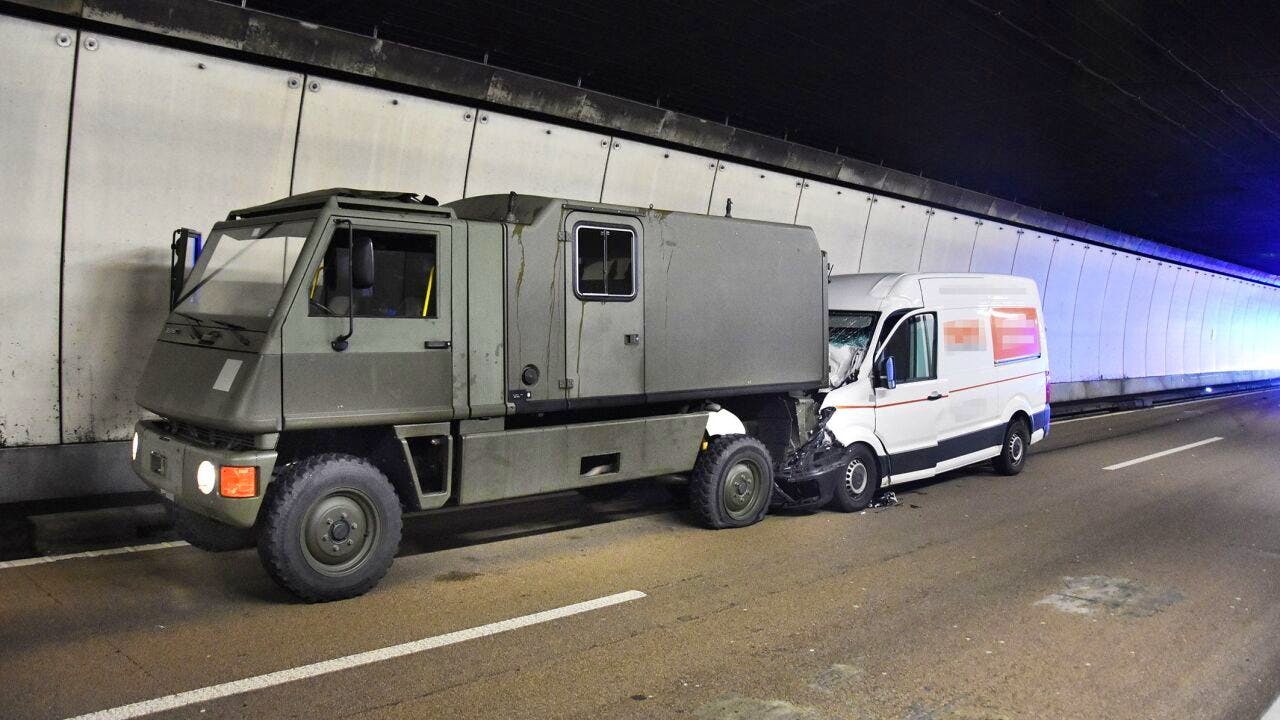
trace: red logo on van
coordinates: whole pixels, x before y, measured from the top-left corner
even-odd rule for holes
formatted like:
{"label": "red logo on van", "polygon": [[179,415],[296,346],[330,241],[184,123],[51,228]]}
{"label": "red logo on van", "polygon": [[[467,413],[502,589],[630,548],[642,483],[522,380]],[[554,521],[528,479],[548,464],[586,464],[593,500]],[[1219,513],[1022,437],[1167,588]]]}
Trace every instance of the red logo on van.
{"label": "red logo on van", "polygon": [[992,308],[991,313],[991,324],[994,360],[996,364],[1041,356],[1040,329],[1036,309],[1028,307],[1010,307],[1006,308]]}

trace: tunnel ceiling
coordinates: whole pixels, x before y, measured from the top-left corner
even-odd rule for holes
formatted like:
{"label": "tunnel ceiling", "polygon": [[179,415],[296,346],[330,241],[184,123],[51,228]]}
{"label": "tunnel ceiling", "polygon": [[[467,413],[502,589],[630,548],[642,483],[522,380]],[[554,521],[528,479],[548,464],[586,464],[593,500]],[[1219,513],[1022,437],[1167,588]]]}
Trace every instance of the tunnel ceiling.
{"label": "tunnel ceiling", "polygon": [[541,0],[438,0],[432,3],[386,0],[357,3],[288,0],[249,0],[248,7],[361,33],[462,57],[669,108],[963,186],[1272,273],[1280,272],[1280,6],[1269,3],[1140,2],[1133,0],[1084,0],[1061,2],[881,0],[789,2],[608,3]]}

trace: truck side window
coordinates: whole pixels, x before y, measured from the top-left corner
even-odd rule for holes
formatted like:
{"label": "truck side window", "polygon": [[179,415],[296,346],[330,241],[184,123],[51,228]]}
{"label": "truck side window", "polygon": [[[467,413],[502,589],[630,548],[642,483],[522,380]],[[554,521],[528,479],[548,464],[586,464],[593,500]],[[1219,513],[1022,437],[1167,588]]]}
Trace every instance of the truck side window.
{"label": "truck side window", "polygon": [[[437,236],[430,234],[374,230],[354,228],[355,238],[367,237],[372,240],[375,260],[375,280],[373,288],[356,292],[354,314],[358,317],[401,318],[438,318],[439,279],[436,266]],[[309,291],[309,316],[346,316],[351,297],[349,262],[350,248],[345,230],[338,230],[334,235],[321,266],[311,280]]]}
{"label": "truck side window", "polygon": [[885,344],[882,357],[894,357],[896,381],[898,384],[936,378],[936,319],[934,313],[924,313],[912,317],[902,324]]}
{"label": "truck side window", "polygon": [[609,299],[628,300],[636,296],[634,262],[636,252],[635,233],[627,228],[578,225],[574,232],[574,255],[576,267],[575,292],[578,297],[585,299]]}

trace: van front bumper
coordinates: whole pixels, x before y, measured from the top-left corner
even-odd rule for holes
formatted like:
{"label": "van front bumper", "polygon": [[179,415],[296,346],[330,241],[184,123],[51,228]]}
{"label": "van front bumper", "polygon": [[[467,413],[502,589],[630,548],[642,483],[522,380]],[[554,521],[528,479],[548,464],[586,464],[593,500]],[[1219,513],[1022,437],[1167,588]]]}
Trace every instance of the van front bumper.
{"label": "van front bumper", "polygon": [[[173,435],[162,422],[145,420],[137,423],[135,429],[138,440],[137,452],[132,461],[134,472],[146,483],[167,499],[182,507],[235,527],[248,528],[254,525],[277,459],[275,450],[250,449],[246,450],[230,450],[210,447]],[[242,498],[221,497],[217,478],[222,466],[257,467],[257,484],[255,496]],[[209,461],[215,469],[215,481],[210,492],[202,492],[197,483],[197,471],[202,461]]]}

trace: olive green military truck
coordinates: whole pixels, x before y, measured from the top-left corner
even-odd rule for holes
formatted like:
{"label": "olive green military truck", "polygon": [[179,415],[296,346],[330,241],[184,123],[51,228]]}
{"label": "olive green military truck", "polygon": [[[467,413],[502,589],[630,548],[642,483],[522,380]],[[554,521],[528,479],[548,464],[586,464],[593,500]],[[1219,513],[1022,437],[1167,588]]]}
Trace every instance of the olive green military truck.
{"label": "olive green military truck", "polygon": [[171,310],[141,379],[136,400],[153,415],[139,422],[131,444],[136,474],[176,505],[176,522],[185,539],[206,550],[256,546],[268,573],[285,588],[310,601],[353,597],[372,588],[390,567],[405,514],[687,472],[693,515],[710,528],[739,527],[759,521],[768,509],[783,457],[803,444],[813,423],[813,396],[828,374],[824,260],[811,228],[514,194],[471,198],[442,206],[414,195],[337,189],[309,193],[234,212],[214,226],[189,273],[183,236],[176,235]]}

